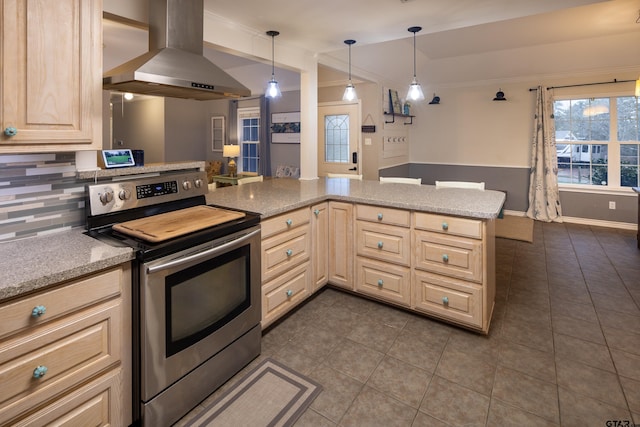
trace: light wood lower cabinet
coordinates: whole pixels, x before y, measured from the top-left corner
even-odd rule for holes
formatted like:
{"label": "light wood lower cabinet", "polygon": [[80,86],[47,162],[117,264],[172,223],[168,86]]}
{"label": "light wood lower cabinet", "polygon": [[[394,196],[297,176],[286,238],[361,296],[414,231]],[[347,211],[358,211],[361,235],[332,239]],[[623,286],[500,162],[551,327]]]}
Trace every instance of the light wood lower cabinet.
{"label": "light wood lower cabinet", "polygon": [[329,213],[328,202],[324,202],[311,207],[311,244],[312,246],[311,253],[313,273],[312,292],[314,292],[326,284],[328,280],[329,238]]}
{"label": "light wood lower cabinet", "polygon": [[329,274],[328,281],[334,285],[345,288],[350,290],[354,289],[353,271],[354,267],[354,231],[353,205],[349,203],[329,201]]}
{"label": "light wood lower cabinet", "polygon": [[402,307],[484,333],[488,333],[495,297],[495,221],[457,217],[385,207],[329,201],[272,218],[263,223],[263,272],[263,328],[276,320],[327,283],[385,302]]}
{"label": "light wood lower cabinet", "polygon": [[6,321],[0,331],[0,407],[0,425],[39,425],[58,422],[62,425],[128,425],[131,421],[131,345],[130,266],[123,267],[106,271],[13,301],[7,302],[0,306],[0,318]]}

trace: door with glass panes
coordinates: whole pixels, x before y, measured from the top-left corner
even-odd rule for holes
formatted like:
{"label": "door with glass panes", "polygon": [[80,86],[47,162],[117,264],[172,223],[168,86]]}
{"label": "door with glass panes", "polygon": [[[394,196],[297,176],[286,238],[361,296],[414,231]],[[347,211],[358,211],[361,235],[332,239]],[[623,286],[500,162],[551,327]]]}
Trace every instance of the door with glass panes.
{"label": "door with glass panes", "polygon": [[318,104],[318,176],[325,176],[329,173],[352,174],[361,174],[360,141],[360,113],[361,107],[359,102],[341,102],[322,103]]}

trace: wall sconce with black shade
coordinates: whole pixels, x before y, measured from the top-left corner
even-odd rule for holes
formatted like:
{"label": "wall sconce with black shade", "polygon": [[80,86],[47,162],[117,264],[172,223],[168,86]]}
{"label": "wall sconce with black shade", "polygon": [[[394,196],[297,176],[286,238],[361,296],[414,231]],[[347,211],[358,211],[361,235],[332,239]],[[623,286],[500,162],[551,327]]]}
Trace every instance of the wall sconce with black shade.
{"label": "wall sconce with black shade", "polygon": [[349,49],[349,81],[345,89],[343,97],[343,101],[352,101],[357,100],[357,96],[355,88],[352,83],[351,70],[351,46],[357,42],[350,39],[343,42],[348,45]]}
{"label": "wall sconce with black shade", "polygon": [[496,94],[493,100],[494,101],[506,101],[505,95],[503,91],[500,88],[499,90]]}
{"label": "wall sconce with black shade", "polygon": [[431,105],[436,105],[440,103],[440,97],[438,96],[434,93],[433,99],[428,103]]}
{"label": "wall sconce with black shade", "polygon": [[275,72],[274,59],[274,42],[275,36],[277,36],[281,33],[272,30],[265,33],[272,38],[272,71],[271,80],[268,82],[265,94],[265,96],[272,99],[277,98],[281,96],[281,92],[278,83],[275,79],[274,70]]}
{"label": "wall sconce with black shade", "polygon": [[419,101],[424,100],[424,95],[420,85],[417,80],[416,73],[416,33],[422,30],[422,27],[416,26],[408,28],[409,32],[413,33],[413,79],[411,84],[410,84],[406,99],[412,101]]}

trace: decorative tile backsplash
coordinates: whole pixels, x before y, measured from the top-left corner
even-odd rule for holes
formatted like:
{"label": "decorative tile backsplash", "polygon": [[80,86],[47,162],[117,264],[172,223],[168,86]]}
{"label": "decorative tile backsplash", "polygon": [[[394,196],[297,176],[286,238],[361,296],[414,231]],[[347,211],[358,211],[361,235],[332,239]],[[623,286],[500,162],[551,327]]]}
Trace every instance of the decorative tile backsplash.
{"label": "decorative tile backsplash", "polygon": [[75,153],[64,153],[0,155],[0,242],[50,233],[84,225],[85,221],[84,199],[85,195],[85,181],[76,180]]}

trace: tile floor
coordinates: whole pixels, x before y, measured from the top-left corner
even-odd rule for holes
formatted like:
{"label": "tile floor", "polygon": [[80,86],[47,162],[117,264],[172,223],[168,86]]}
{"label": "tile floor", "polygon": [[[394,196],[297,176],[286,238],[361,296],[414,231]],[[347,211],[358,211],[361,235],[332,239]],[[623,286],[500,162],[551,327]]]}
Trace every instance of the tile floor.
{"label": "tile floor", "polygon": [[[483,336],[333,289],[325,289],[265,333],[260,357],[245,369],[249,369],[265,357],[270,356],[321,383],[324,389],[298,421],[295,426],[584,426],[640,425],[640,253],[636,246],[635,232],[566,224],[545,224],[536,222],[533,244],[497,238],[497,298],[490,334]],[[208,399],[213,399],[240,377],[241,372]],[[623,424],[607,424],[607,420],[625,420]]]}

